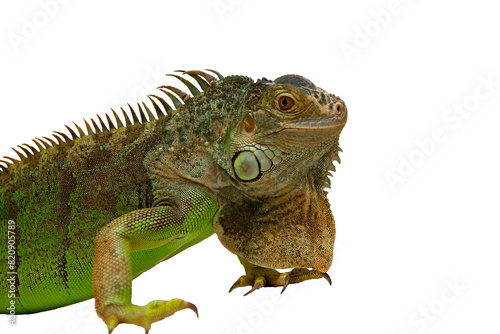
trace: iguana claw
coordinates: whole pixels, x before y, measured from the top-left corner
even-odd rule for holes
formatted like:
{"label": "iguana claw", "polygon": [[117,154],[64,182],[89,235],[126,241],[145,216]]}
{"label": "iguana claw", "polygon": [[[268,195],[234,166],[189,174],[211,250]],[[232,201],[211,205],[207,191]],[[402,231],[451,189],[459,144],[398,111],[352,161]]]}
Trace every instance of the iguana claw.
{"label": "iguana claw", "polygon": [[288,274],[285,278],[285,283],[284,281],[283,287],[280,293],[281,294],[283,293],[289,284],[290,280],[290,276]]}
{"label": "iguana claw", "polygon": [[332,284],[332,281],[330,277],[327,273],[322,273],[322,277],[326,279],[331,287]]}
{"label": "iguana claw", "polygon": [[240,284],[240,279],[238,279],[230,288],[228,292],[231,293],[235,288],[240,287],[239,282]]}
{"label": "iguana claw", "polygon": [[240,258],[240,261],[245,268],[246,275],[241,276],[231,287],[228,292],[230,292],[237,288],[247,286],[252,286],[252,289],[243,295],[245,296],[265,286],[272,287],[282,286],[281,294],[283,293],[289,284],[299,283],[311,279],[325,278],[331,286],[332,282],[330,276],[326,273],[315,270],[311,270],[304,268],[295,268],[289,272],[281,273],[276,270],[257,266],[250,263],[244,259]]}
{"label": "iguana claw", "polygon": [[244,296],[246,296],[258,289],[259,289],[264,286],[265,286],[266,282],[265,278],[263,277],[258,277],[255,282],[251,289],[251,290],[244,294]]}

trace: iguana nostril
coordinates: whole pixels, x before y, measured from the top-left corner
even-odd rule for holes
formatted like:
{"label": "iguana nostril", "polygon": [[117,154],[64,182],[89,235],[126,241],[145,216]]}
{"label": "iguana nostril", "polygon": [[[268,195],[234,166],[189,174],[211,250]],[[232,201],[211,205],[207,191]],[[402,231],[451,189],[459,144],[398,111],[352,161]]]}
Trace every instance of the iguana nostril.
{"label": "iguana nostril", "polygon": [[343,104],[338,102],[334,104],[334,111],[335,115],[340,117],[341,115],[342,117],[345,112],[345,108]]}

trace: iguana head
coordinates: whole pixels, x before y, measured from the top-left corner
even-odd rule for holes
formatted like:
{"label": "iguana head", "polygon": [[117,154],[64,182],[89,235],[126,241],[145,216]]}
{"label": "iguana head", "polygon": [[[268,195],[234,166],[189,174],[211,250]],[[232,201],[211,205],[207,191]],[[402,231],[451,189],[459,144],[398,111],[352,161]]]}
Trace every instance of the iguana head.
{"label": "iguana head", "polygon": [[290,186],[295,187],[293,179],[304,178],[309,172],[314,175],[315,186],[322,189],[329,165],[337,154],[339,135],[347,119],[347,110],[343,101],[339,98],[314,85],[311,81],[297,75],[284,75],[272,81],[263,78],[250,86],[246,95],[244,106],[245,112],[232,132],[228,144],[232,164],[227,170],[238,182],[241,187],[259,197],[275,196]]}
{"label": "iguana head", "polygon": [[347,108],[340,98],[317,87],[310,81],[298,75],[284,75],[273,81],[262,79],[247,86],[237,124],[222,141],[225,154],[229,155],[222,166],[233,179],[234,190],[229,193],[230,203],[221,209],[214,225],[214,229],[223,245],[231,251],[253,263],[264,267],[277,268],[306,267],[326,272],[332,263],[335,225],[324,187],[329,184],[328,170],[333,169],[332,160],[338,160],[338,139],[347,119]]}

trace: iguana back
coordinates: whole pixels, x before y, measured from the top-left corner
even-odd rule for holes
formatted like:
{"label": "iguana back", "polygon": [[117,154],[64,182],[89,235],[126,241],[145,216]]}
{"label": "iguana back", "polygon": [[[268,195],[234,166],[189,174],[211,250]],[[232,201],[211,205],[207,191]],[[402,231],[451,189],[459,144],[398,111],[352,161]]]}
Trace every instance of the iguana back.
{"label": "iguana back", "polygon": [[[152,199],[151,186],[143,166],[144,157],[150,148],[166,131],[154,123],[143,123],[110,131],[106,131],[69,141],[50,147],[15,164],[0,174],[0,219],[3,223],[9,220],[15,221],[15,251],[17,255],[16,267],[19,274],[15,276],[19,300],[16,313],[34,312],[58,307],[87,299],[92,297],[92,272],[95,236],[102,227],[114,219],[130,211],[151,206]],[[8,289],[6,261],[0,261],[0,292],[5,296]],[[7,230],[4,226],[0,231],[0,252],[7,255]],[[2,298],[2,310],[6,299]],[[51,298],[40,299],[45,295]]]}

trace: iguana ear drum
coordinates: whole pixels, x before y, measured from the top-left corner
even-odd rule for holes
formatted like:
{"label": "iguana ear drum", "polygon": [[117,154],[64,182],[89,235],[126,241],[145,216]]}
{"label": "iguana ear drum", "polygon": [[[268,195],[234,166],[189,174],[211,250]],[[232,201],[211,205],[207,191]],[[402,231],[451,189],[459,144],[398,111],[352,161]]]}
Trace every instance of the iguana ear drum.
{"label": "iguana ear drum", "polygon": [[238,178],[244,181],[250,181],[255,179],[259,176],[260,172],[260,166],[258,161],[256,157],[252,152],[248,151],[244,151],[239,153],[236,157],[233,162],[234,171]]}

